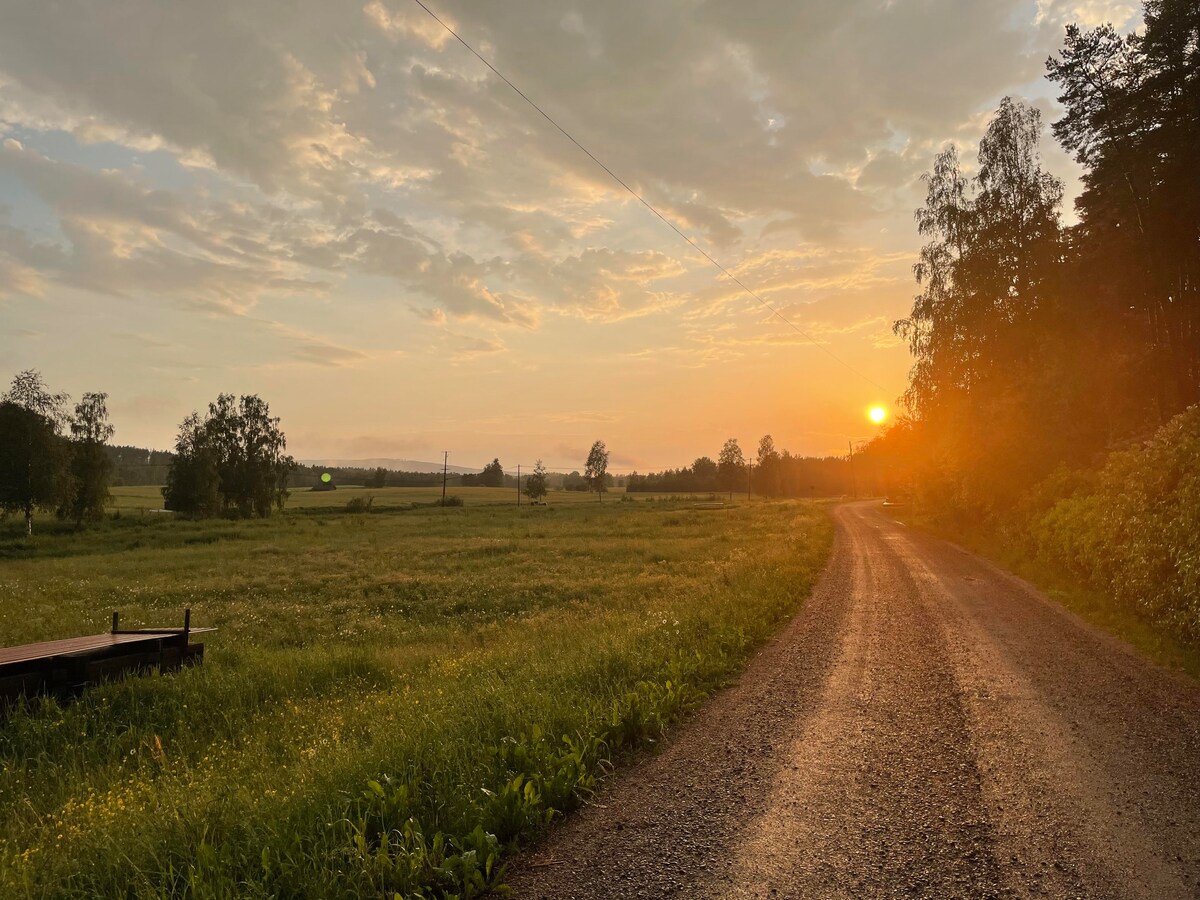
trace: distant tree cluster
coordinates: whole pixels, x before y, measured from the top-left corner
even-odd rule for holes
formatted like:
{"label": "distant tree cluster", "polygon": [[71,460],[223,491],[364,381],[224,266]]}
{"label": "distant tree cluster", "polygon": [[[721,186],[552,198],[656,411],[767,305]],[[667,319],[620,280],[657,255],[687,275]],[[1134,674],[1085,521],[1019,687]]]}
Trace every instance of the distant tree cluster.
{"label": "distant tree cluster", "polygon": [[906,399],[911,416],[872,452],[885,451],[937,505],[987,517],[1012,508],[1029,489],[1061,465],[1086,466],[1104,452],[1143,438],[1178,412],[1200,401],[1200,26],[1200,5],[1193,0],[1149,0],[1143,31],[1122,37],[1110,26],[1067,29],[1064,48],[1048,62],[1049,77],[1060,86],[1065,115],[1053,125],[1054,134],[1084,169],[1078,224],[1065,228],[1060,219],[1063,184],[1042,168],[1038,150],[1042,128],[1038,110],[1012,99],[1003,100],[980,143],[974,175],[966,174],[953,147],[939,155],[926,179],[927,201],[917,214],[918,229],[927,240],[914,270],[920,289],[909,316],[895,325],[916,358]]}
{"label": "distant tree cluster", "polygon": [[[440,485],[442,480],[442,472],[406,472],[379,467],[369,468],[345,466],[297,466],[289,477],[289,488],[312,488],[320,484],[321,476],[327,472],[331,475],[333,485],[360,485],[371,488],[394,487],[426,487]],[[458,475],[451,475],[451,483],[458,484]]]}
{"label": "distant tree cluster", "polygon": [[288,496],[288,481],[296,462],[285,453],[286,440],[278,418],[270,415],[268,404],[256,395],[238,397],[222,393],[203,416],[193,411],[181,424],[167,481],[162,490],[166,509],[198,517],[235,513],[242,516],[269,516],[274,508],[282,508]]}
{"label": "distant tree cluster", "polygon": [[107,445],[105,449],[113,467],[112,484],[116,486],[161,486],[165,483],[172,456],[171,452],[124,445]]}
{"label": "distant tree cluster", "polygon": [[527,478],[522,492],[532,501],[539,502],[548,494],[548,474],[541,459],[538,459],[533,472]]}
{"label": "distant tree cluster", "polygon": [[586,463],[584,477],[590,490],[597,493],[598,500],[602,501],[603,495],[608,489],[607,469],[609,460],[609,452],[604,441],[598,440],[592,444]]}
{"label": "distant tree cluster", "polygon": [[504,487],[506,483],[506,477],[505,472],[498,458],[494,458],[492,462],[485,466],[479,475],[467,473],[462,475],[460,483],[465,486]]}
{"label": "distant tree cluster", "polygon": [[[736,438],[725,441],[716,461],[706,456],[697,458],[690,466],[646,474],[633,473],[628,478],[626,492],[668,492],[709,493],[751,490],[753,494],[766,497],[793,498],[850,494],[853,488],[850,465],[846,457],[801,457],[777,450],[772,435],[764,435],[759,442],[756,457],[748,461]],[[884,474],[878,465],[860,465],[856,455],[860,492],[871,495],[886,493]]]}
{"label": "distant tree cluster", "polygon": [[0,397],[0,511],[24,515],[26,534],[32,534],[34,511],[48,510],[79,525],[103,516],[113,466],[105,447],[114,430],[109,421],[105,393],[89,392],[69,411],[70,397],[64,393],[50,393],[38,372],[29,369],[15,376],[7,392]]}

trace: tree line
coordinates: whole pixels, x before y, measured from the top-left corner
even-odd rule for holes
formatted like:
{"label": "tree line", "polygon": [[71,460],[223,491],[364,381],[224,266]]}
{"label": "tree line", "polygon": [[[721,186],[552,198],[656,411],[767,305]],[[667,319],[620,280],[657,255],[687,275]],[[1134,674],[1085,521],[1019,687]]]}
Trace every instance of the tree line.
{"label": "tree line", "polygon": [[115,430],[109,418],[106,392],[86,392],[74,406],[66,393],[52,393],[37,370],[27,370],[17,374],[6,392],[0,396],[0,513],[23,515],[26,534],[32,535],[35,511],[47,511],[78,525],[103,518],[113,478],[129,455],[151,466],[165,465],[164,508],[193,516],[230,515],[265,516],[282,507],[288,495],[288,479],[296,463],[285,453],[286,441],[278,418],[271,416],[267,403],[257,396],[220,395],[203,416],[194,412],[181,423],[173,455],[107,445]]}
{"label": "tree line", "polygon": [[[536,460],[535,467],[521,475],[520,488],[522,495],[538,500],[545,497],[550,489],[570,491],[606,493],[613,486],[624,486],[625,479],[607,472],[609,454],[602,440],[592,445],[583,473],[577,470],[568,473],[548,471],[541,459]],[[321,475],[329,473],[332,484],[360,485],[368,488],[438,486],[444,481],[442,472],[407,472],[378,467],[371,469],[352,467],[310,467],[299,467],[293,479],[297,486],[322,490]],[[448,487],[475,487],[518,488],[518,475],[505,469],[499,459],[495,458],[478,473],[458,472],[447,475],[445,481]]]}
{"label": "tree line", "polygon": [[576,471],[565,474],[549,472],[539,457],[532,471],[523,476],[523,483],[518,483],[517,476],[506,473],[499,459],[495,458],[478,474],[464,473],[456,477],[457,484],[464,486],[507,487],[519,488],[521,494],[536,502],[543,501],[551,488],[570,491],[591,491],[597,493],[598,500],[602,501],[604,495],[616,480],[607,471],[609,460],[609,452],[603,440],[596,440],[591,447],[582,474]]}
{"label": "tree line", "polygon": [[1083,167],[1083,190],[1076,202],[1078,223],[1062,224],[1063,183],[1044,168],[1038,152],[1043,126],[1038,110],[1008,97],[1000,104],[980,143],[974,170],[967,171],[953,146],[938,155],[926,176],[926,202],[916,213],[917,231],[927,240],[913,269],[919,289],[909,316],[894,325],[916,359],[904,399],[909,413],[867,451],[908,481],[932,508],[966,517],[999,517],[1057,469],[1094,466],[1104,454],[1143,440],[1171,417],[1200,400],[1200,59],[1200,6],[1193,0],[1148,0],[1143,31],[1121,36],[1109,24],[1089,30],[1069,26],[1061,50],[1047,62],[1048,77],[1059,86],[1065,114],[1052,124],[1053,134]]}
{"label": "tree line", "polygon": [[627,480],[626,492],[658,493],[683,492],[691,493],[745,492],[768,497],[791,498],[859,494],[876,495],[887,492],[886,471],[875,457],[809,457],[794,455],[788,450],[779,450],[770,434],[760,438],[754,457],[748,458],[736,438],[730,438],[723,445],[715,460],[707,456],[699,457],[689,466],[645,474],[632,473]]}
{"label": "tree line", "polygon": [[[32,534],[35,510],[49,511],[78,525],[103,518],[112,483],[160,484],[165,509],[195,518],[217,516],[266,517],[286,504],[293,479],[303,486],[320,486],[323,467],[300,467],[286,451],[286,440],[279,418],[271,415],[268,403],[256,395],[220,394],[203,413],[191,412],[180,425],[172,453],[108,444],[114,433],[107,409],[107,393],[89,392],[71,409],[68,394],[51,392],[37,370],[20,372],[0,399],[0,515],[22,514],[27,534]],[[593,443],[583,474],[551,475],[539,459],[520,487],[522,494],[537,502],[553,487],[595,491],[601,499],[614,479],[607,474],[608,452],[602,440]],[[394,472],[378,466],[374,469],[336,469],[337,479],[370,487],[439,485],[443,474]],[[468,473],[455,476],[457,486],[516,486],[516,478],[505,473],[497,457],[477,475]]]}

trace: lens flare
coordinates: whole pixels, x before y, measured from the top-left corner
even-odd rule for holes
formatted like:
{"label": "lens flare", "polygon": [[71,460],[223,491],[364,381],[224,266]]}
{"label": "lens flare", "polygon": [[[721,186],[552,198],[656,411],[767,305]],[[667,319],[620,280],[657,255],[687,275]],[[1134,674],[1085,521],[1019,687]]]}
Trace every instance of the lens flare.
{"label": "lens flare", "polygon": [[331,473],[326,472],[321,475],[321,482],[328,484],[332,479]]}

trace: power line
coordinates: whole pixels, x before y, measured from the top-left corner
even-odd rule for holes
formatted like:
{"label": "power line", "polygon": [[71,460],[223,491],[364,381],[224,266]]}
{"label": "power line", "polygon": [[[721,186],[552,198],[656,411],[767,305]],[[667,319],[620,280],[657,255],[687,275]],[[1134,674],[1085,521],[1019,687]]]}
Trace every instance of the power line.
{"label": "power line", "polygon": [[786,317],[776,308],[748,286],[680,229],[641,194],[635,190],[554,119],[434,12],[421,0],[412,0],[419,6],[482,63],[623,188],[729,279],[768,310],[777,318],[849,371],[880,390],[886,392],[886,388],[844,360]]}

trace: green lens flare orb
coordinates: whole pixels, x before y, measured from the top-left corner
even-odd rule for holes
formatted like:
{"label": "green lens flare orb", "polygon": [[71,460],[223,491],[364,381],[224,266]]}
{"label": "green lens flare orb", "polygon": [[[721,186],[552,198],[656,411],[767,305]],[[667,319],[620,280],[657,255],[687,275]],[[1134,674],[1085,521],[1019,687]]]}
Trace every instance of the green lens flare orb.
{"label": "green lens flare orb", "polygon": [[331,482],[332,478],[331,473],[326,472],[321,475],[321,481],[327,484]]}

